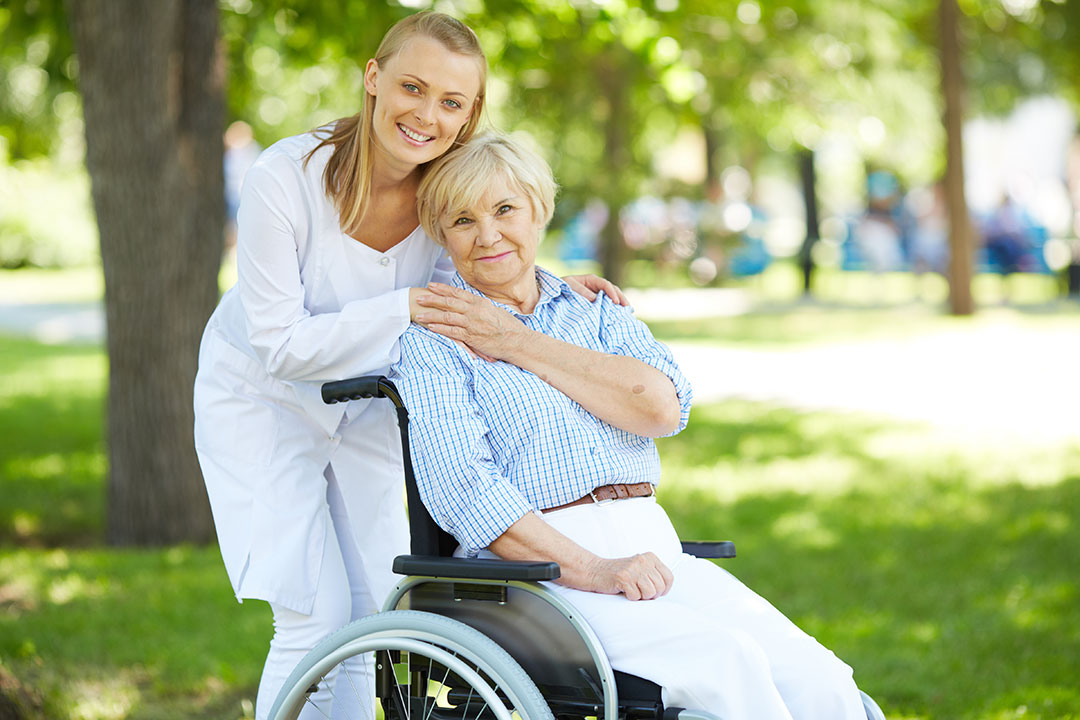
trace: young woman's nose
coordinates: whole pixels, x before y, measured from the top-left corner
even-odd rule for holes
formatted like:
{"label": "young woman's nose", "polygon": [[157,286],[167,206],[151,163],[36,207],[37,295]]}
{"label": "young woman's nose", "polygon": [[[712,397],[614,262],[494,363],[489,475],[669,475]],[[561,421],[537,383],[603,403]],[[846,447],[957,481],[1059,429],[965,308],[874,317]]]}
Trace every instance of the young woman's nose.
{"label": "young woman's nose", "polygon": [[414,112],[415,117],[418,123],[425,126],[433,124],[435,120],[436,102],[436,98],[424,98],[417,106]]}

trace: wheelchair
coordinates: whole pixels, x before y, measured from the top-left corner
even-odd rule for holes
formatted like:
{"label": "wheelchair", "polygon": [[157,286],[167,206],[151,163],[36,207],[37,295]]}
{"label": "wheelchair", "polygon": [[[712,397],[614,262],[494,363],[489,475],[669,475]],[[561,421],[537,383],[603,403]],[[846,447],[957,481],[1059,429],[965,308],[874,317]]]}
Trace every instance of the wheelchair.
{"label": "wheelchair", "polygon": [[[451,557],[458,543],[431,520],[420,498],[413,471],[409,447],[408,413],[394,384],[384,377],[368,376],[324,384],[321,392],[326,403],[365,398],[386,398],[395,405],[401,441],[413,554],[396,557],[392,570],[406,577],[394,587],[381,612],[346,625],[313,648],[288,678],[269,713],[270,720],[295,720],[306,707],[316,707],[311,716],[331,718],[330,710],[315,703],[311,696],[335,674],[330,702],[336,704],[341,694],[354,694],[344,701],[369,709],[371,681],[378,709],[386,720],[585,720],[721,720],[707,711],[664,706],[658,684],[613,670],[594,632],[569,603],[541,583],[560,577],[560,567],[554,562],[515,562]],[[736,550],[731,542],[683,543],[685,552],[708,558],[734,558]],[[886,720],[875,702],[863,692],[862,697],[868,720]]]}

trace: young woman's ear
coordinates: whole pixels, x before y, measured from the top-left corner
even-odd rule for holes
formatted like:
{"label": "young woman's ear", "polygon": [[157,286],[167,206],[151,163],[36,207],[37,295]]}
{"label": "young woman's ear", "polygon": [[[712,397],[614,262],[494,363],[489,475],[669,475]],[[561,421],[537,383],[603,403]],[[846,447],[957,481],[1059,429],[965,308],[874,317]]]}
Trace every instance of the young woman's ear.
{"label": "young woman's ear", "polygon": [[379,69],[376,59],[370,59],[366,65],[364,76],[364,86],[367,93],[371,95],[376,95]]}

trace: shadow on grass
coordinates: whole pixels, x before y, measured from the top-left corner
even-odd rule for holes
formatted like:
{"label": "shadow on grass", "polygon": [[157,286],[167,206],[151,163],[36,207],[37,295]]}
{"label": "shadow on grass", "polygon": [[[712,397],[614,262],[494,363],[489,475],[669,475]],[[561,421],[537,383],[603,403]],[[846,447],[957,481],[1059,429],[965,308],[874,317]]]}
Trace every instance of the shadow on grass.
{"label": "shadow on grass", "polygon": [[[1075,683],[1080,664],[1080,588],[1075,559],[1080,549],[1080,465],[1068,451],[1067,474],[1035,487],[996,476],[991,483],[981,482],[978,457],[945,460],[928,450],[921,472],[906,459],[868,451],[875,436],[894,427],[842,417],[830,431],[814,431],[824,416],[735,404],[729,412],[710,408],[682,435],[664,442],[665,481],[660,497],[684,538],[736,540],[740,557],[723,564],[853,666],[858,683],[880,701],[889,717],[988,719],[1076,717],[1080,712],[1080,690]],[[842,455],[849,478],[828,490],[831,478],[816,476],[815,455]],[[746,462],[745,447],[756,442],[768,447],[768,456]],[[780,463],[787,488],[759,466]],[[712,487],[700,478],[703,462],[717,485]]]}
{"label": "shadow on grass", "polygon": [[266,603],[254,602],[238,606],[232,595],[216,548],[177,547],[166,550],[17,550],[0,557],[0,655],[16,675],[45,696],[44,717],[123,717],[128,718],[241,717],[240,699],[253,697],[271,632],[270,614]]}

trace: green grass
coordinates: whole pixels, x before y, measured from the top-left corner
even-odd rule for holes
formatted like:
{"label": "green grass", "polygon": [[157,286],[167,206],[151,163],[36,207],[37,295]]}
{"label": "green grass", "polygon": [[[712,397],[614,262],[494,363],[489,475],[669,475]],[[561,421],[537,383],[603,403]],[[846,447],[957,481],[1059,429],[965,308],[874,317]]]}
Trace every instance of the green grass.
{"label": "green grass", "polygon": [[[1074,442],[985,446],[942,436],[931,427],[866,416],[794,410],[744,401],[696,407],[688,431],[660,443],[666,475],[661,497],[685,537],[735,539],[740,556],[725,565],[855,667],[858,683],[878,699],[890,717],[935,720],[1063,719],[1080,717],[1080,579],[1076,571],[1080,542],[1080,444]],[[0,336],[0,576],[0,691],[21,698],[31,718],[164,720],[174,718],[239,718],[249,713],[271,630],[270,613],[263,602],[235,603],[215,547],[120,551],[101,546],[105,465],[101,428],[106,361],[98,347],[50,346]],[[791,343],[847,334],[842,317],[824,315],[792,329],[782,317],[750,316],[718,331],[727,341],[752,343],[777,336]],[[930,332],[940,319],[918,313],[904,332]],[[870,313],[850,323],[895,325],[888,314]],[[1018,314],[1015,323],[1055,323],[1054,319]]]}
{"label": "green grass", "polygon": [[1075,559],[1080,547],[1080,444],[988,448],[938,441],[930,428],[838,413],[804,413],[752,403],[732,402],[695,410],[688,431],[661,443],[665,480],[660,496],[684,538],[735,539],[740,556],[724,565],[854,666],[858,683],[880,701],[890,717],[979,719],[1080,717],[1080,586]]}
{"label": "green grass", "polygon": [[92,346],[50,346],[13,338],[0,338],[0,467],[0,545],[38,546],[83,545],[100,539],[103,510],[102,481],[105,471],[102,431],[104,414],[103,391],[107,369],[103,350]]}

